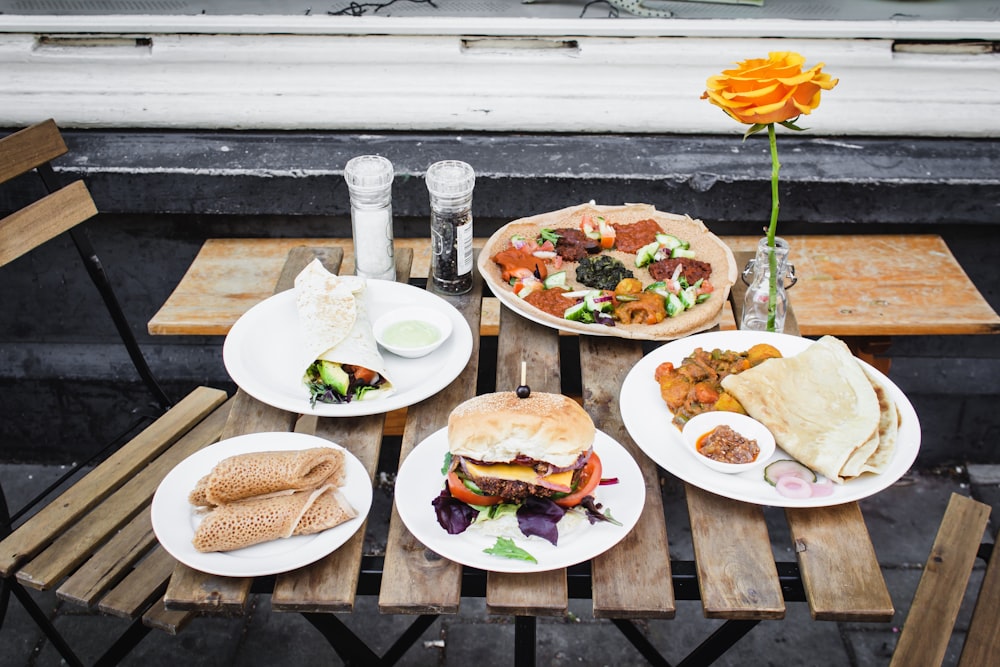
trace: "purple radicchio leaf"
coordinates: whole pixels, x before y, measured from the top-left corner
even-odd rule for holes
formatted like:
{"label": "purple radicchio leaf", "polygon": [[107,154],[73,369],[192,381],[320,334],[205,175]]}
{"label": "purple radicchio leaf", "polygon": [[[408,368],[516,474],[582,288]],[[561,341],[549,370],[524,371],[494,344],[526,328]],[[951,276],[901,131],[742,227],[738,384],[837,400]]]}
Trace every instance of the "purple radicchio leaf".
{"label": "purple radicchio leaf", "polygon": [[566,510],[550,499],[540,498],[529,496],[518,509],[516,513],[519,528],[525,536],[535,535],[547,540],[557,546],[558,536],[557,522],[564,516]]}
{"label": "purple radicchio leaf", "polygon": [[479,513],[476,509],[454,498],[445,488],[432,502],[439,525],[452,535],[459,534],[465,531],[477,517]]}

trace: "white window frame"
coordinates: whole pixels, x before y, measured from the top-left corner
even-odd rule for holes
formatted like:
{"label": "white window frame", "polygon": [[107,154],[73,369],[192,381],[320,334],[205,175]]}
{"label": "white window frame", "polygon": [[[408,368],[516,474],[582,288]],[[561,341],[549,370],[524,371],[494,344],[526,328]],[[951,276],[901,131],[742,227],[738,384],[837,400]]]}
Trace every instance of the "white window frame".
{"label": "white window frame", "polygon": [[589,20],[430,17],[234,16],[0,16],[0,126],[15,127],[53,116],[65,127],[124,128],[387,131],[662,133],[739,133],[739,126],[700,97],[706,78],[744,58],[763,57],[770,50],[795,50],[841,80],[813,115],[800,120],[814,135],[1000,137],[1000,22],[989,21]]}

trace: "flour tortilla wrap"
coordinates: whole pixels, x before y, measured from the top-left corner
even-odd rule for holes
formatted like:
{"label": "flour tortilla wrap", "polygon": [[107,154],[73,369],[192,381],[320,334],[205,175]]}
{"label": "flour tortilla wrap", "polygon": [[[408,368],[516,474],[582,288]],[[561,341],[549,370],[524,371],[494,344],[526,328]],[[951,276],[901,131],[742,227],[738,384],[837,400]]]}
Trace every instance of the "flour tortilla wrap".
{"label": "flour tortilla wrap", "polygon": [[254,452],[232,456],[220,461],[211,472],[200,480],[189,496],[190,503],[197,506],[214,506],[254,497],[260,498],[291,494],[297,491],[314,489],[326,484],[342,485],[345,472],[344,453],[340,449],[328,447],[317,447],[303,450]]}
{"label": "flour tortilla wrap", "polygon": [[342,365],[360,366],[378,374],[383,380],[377,391],[369,391],[362,396],[365,400],[387,396],[393,392],[392,382],[387,373],[386,366],[375,339],[368,312],[366,280],[353,276],[338,276],[327,271],[318,259],[310,263],[295,279],[296,306],[304,342],[297,365],[302,376],[315,361],[324,360]]}
{"label": "flour tortilla wrap", "polygon": [[791,357],[770,359],[755,367],[725,378],[721,385],[738,400],[750,416],[765,424],[772,432],[778,445],[798,461],[840,484],[864,472],[869,460],[878,449],[881,410],[876,392],[860,364],[843,342],[831,336],[825,336],[797,355]]}
{"label": "flour tortilla wrap", "polygon": [[316,489],[298,492],[287,495],[245,500],[218,506],[207,513],[194,533],[193,544],[199,552],[229,551],[295,535],[309,535],[329,529],[357,516],[357,512],[333,483]]}

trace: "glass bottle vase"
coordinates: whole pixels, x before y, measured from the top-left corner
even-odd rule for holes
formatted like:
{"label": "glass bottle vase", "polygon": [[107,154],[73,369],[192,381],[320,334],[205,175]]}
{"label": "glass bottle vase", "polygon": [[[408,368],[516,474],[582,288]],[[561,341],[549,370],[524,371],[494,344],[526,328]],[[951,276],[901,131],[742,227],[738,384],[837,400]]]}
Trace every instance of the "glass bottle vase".
{"label": "glass bottle vase", "polygon": [[797,280],[794,268],[788,261],[790,247],[787,241],[780,237],[775,237],[776,291],[776,305],[773,330],[768,328],[770,297],[770,266],[769,257],[771,249],[766,237],[759,240],[755,257],[748,262],[742,273],[742,279],[748,286],[744,301],[744,306],[740,329],[749,330],[783,332],[787,309],[787,289],[791,288]]}

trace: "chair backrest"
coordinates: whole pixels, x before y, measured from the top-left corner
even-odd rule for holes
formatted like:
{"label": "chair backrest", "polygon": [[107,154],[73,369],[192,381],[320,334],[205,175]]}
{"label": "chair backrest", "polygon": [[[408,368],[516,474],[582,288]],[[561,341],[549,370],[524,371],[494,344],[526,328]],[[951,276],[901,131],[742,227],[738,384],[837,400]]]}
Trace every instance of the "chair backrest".
{"label": "chair backrest", "polygon": [[[97,214],[97,209],[84,183],[79,180],[59,189],[49,175],[39,172],[50,194],[0,220],[0,267]],[[50,161],[66,153],[67,148],[54,121],[48,120],[0,139],[0,184],[37,169],[47,167]]]}
{"label": "chair backrest", "polygon": [[[952,494],[934,542],[894,651],[891,665],[906,667],[913,665],[941,665],[943,661],[982,541],[990,513],[990,506],[958,494]],[[999,559],[995,554],[990,560],[987,575],[981,587],[960,664],[966,666],[995,664],[996,652],[1000,650],[1000,636],[996,614],[1000,599]]]}
{"label": "chair backrest", "polygon": [[159,385],[143,356],[102,264],[83,228],[78,225],[98,214],[98,210],[85,184],[80,179],[63,187],[50,162],[69,151],[55,122],[49,119],[0,139],[0,184],[33,171],[39,176],[48,194],[43,197],[0,219],[0,267],[5,265],[64,232],[69,232],[91,278],[99,290],[108,311],[138,373],[162,408],[167,409],[173,403]]}

